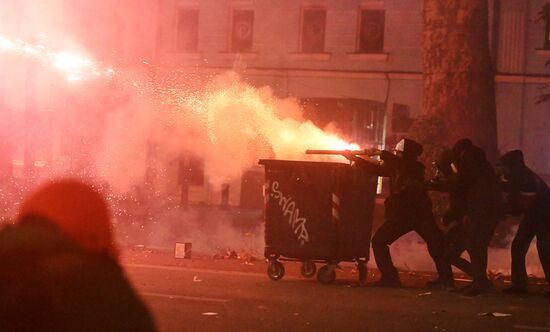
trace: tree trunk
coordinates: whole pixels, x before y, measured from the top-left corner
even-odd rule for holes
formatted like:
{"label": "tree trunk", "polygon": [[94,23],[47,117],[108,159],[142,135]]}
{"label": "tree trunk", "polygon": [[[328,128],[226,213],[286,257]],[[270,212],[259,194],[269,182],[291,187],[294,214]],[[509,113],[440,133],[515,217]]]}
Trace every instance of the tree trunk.
{"label": "tree trunk", "polygon": [[440,116],[443,120],[446,135],[442,139],[442,143],[448,146],[462,138],[468,138],[485,150],[490,159],[495,160],[497,156],[497,137],[494,72],[490,54],[488,15],[488,0],[424,0],[423,62],[424,66],[424,106],[426,114]]}

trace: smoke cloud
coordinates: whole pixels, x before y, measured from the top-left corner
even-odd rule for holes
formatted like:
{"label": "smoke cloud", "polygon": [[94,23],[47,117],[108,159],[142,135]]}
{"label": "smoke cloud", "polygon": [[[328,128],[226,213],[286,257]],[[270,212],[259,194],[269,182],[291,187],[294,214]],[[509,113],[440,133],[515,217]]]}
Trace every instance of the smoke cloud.
{"label": "smoke cloud", "polygon": [[[334,134],[326,133],[311,122],[302,119],[299,104],[293,99],[277,99],[268,87],[257,89],[245,83],[234,73],[228,73],[211,79],[202,90],[173,89],[166,83],[150,92],[151,101],[144,102],[141,96],[133,106],[108,115],[103,143],[96,159],[102,161],[99,165],[100,173],[116,190],[124,192],[144,179],[146,162],[147,149],[154,149],[153,163],[158,166],[170,164],[183,153],[198,156],[205,161],[205,173],[211,184],[216,187],[224,183],[240,178],[244,169],[251,167],[261,158],[270,158],[303,160],[308,158],[304,153],[307,148],[345,149],[350,145]],[[185,78],[180,78],[178,83],[187,86],[193,83],[185,84]],[[171,91],[169,96],[158,91]],[[137,168],[127,171],[130,164]],[[168,97],[163,100],[158,97]]]}
{"label": "smoke cloud", "polygon": [[[0,3],[0,11],[4,16],[0,23],[0,105],[2,166],[13,174],[11,181],[2,183],[3,219],[14,218],[19,202],[26,193],[47,180],[62,176],[78,177],[97,186],[106,193],[114,213],[117,232],[122,243],[169,247],[178,241],[192,241],[197,251],[213,252],[219,247],[244,248],[257,252],[263,244],[261,213],[244,219],[250,224],[242,226],[243,216],[216,209],[209,211],[179,209],[178,163],[182,155],[199,157],[204,160],[206,180],[212,188],[219,188],[221,184],[238,182],[244,170],[254,165],[262,158],[297,159],[316,159],[303,154],[307,148],[346,149],[349,144],[336,135],[324,131],[303,118],[299,103],[292,98],[278,99],[268,87],[254,88],[233,73],[211,76],[160,68],[154,65],[155,12],[148,0],[93,1],[89,0],[51,0],[45,1],[7,0]],[[29,159],[34,162],[32,173],[27,173]]]}
{"label": "smoke cloud", "polygon": [[[32,125],[46,139],[30,139],[35,159],[49,159],[40,177],[50,178],[59,174],[76,173],[107,183],[119,195],[127,194],[144,182],[148,172],[158,180],[168,177],[169,167],[183,154],[195,155],[205,160],[207,178],[215,187],[240,177],[244,169],[253,165],[261,158],[304,159],[305,148],[346,148],[348,144],[336,136],[326,133],[301,117],[299,104],[291,99],[282,100],[275,97],[269,88],[257,89],[249,86],[232,73],[216,77],[203,77],[196,75],[179,75],[161,70],[150,64],[154,42],[146,43],[153,35],[139,32],[155,30],[155,19],[146,20],[154,6],[146,1],[131,1],[131,11],[128,1],[84,1],[54,0],[39,2],[10,0],[2,2],[2,12],[13,14],[0,25],[0,33],[19,48],[17,55],[4,52],[2,61],[4,76],[0,82],[3,93],[4,118],[19,118],[10,125],[11,138],[25,138],[23,131]],[[22,157],[23,152],[19,144],[16,154]],[[29,121],[29,113],[40,120]],[[112,70],[112,77],[104,76]],[[146,44],[149,50],[139,47]]]}
{"label": "smoke cloud", "polygon": [[[397,240],[391,247],[392,256],[394,263],[400,270],[407,271],[419,271],[436,272],[433,261],[428,253],[426,245],[416,233],[412,232]],[[493,247],[489,247],[488,262],[488,271],[490,275],[495,275],[510,276],[511,272],[511,251],[510,246],[517,228],[517,226],[507,238],[505,242],[506,246],[501,248]],[[526,257],[526,267],[528,275],[543,279],[545,276],[538,257],[535,241],[532,242]],[[463,257],[469,260],[468,254],[464,252]],[[375,267],[375,263],[371,261],[368,266]],[[463,273],[455,268],[454,268],[455,273]]]}

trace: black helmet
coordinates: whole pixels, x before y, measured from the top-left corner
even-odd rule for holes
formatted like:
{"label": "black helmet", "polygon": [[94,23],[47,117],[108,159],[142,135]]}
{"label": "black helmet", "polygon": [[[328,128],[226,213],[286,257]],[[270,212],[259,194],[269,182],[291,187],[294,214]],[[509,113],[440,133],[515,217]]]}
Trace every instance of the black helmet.
{"label": "black helmet", "polygon": [[512,170],[520,169],[521,167],[525,166],[524,158],[523,154],[521,150],[513,150],[504,154],[499,160],[502,165]]}
{"label": "black helmet", "polygon": [[467,138],[464,138],[459,140],[453,145],[452,151],[457,159],[458,158],[464,153],[464,151],[473,146],[473,144],[471,140]]}
{"label": "black helmet", "polygon": [[402,153],[404,158],[408,158],[415,159],[419,157],[422,153],[423,149],[422,145],[415,141],[410,139],[405,138],[400,141],[396,145],[394,150]]}

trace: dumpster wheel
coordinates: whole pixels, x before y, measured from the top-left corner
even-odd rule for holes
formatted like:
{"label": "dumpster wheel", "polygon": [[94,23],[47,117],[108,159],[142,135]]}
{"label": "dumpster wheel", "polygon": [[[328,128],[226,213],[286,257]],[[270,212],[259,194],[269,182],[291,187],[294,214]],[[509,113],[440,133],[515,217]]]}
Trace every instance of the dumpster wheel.
{"label": "dumpster wheel", "polygon": [[310,261],[303,261],[301,267],[301,273],[303,277],[309,278],[313,277],[316,273],[317,270],[316,267],[315,263]]}
{"label": "dumpster wheel", "polygon": [[318,281],[324,284],[330,284],[334,282],[336,278],[336,274],[334,270],[334,267],[329,265],[325,265],[318,270],[317,277]]}
{"label": "dumpster wheel", "polygon": [[267,273],[270,279],[274,280],[275,281],[282,279],[284,277],[285,271],[283,264],[276,260],[269,260],[267,269]]}

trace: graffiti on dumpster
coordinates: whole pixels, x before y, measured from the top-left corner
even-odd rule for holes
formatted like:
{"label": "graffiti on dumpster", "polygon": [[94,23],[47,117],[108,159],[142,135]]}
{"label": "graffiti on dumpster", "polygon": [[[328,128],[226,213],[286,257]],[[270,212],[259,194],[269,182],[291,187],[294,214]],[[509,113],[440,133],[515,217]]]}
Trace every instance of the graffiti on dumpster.
{"label": "graffiti on dumpster", "polygon": [[282,209],[284,217],[288,217],[288,221],[295,235],[297,235],[299,241],[302,246],[309,241],[309,236],[308,232],[306,228],[306,218],[300,217],[299,208],[297,208],[294,200],[289,196],[285,196],[279,189],[280,184],[276,181],[274,181],[271,186],[271,191],[270,196],[277,200],[280,208]]}

